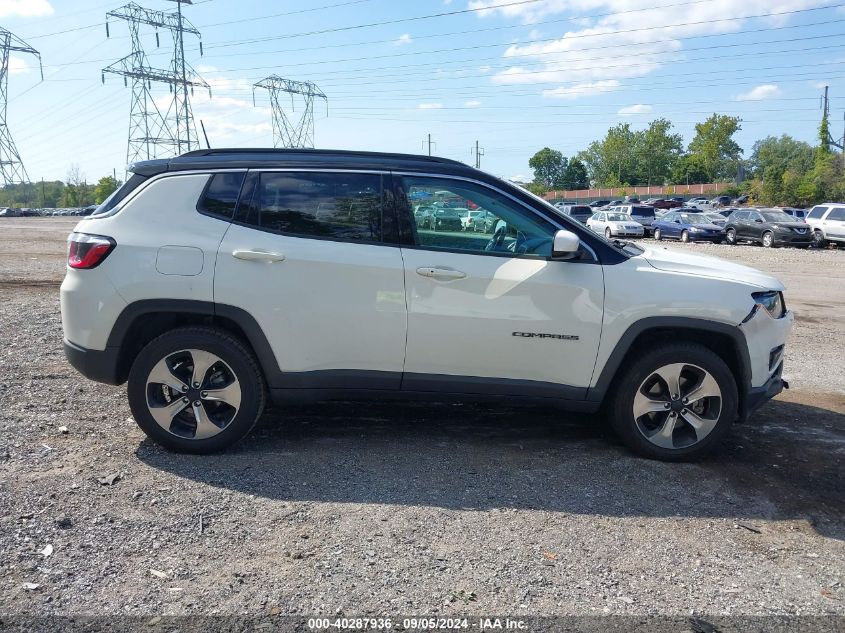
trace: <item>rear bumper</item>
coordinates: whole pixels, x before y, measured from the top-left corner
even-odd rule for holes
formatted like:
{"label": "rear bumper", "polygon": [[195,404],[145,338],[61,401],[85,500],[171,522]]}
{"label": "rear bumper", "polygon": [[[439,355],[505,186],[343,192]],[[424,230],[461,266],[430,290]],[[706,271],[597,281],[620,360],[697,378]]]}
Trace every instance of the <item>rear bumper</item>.
{"label": "rear bumper", "polygon": [[122,384],[118,374],[118,363],[119,347],[108,347],[104,350],[91,350],[77,345],[65,339],[63,343],[65,356],[70,364],[85,377],[91,380],[112,385]]}

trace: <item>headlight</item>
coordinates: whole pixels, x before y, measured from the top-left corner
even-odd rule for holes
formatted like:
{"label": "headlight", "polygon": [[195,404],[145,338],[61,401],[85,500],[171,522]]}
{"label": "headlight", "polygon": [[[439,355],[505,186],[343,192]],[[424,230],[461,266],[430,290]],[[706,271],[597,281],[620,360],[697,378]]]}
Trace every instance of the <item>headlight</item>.
{"label": "headlight", "polygon": [[690,231],[694,232],[698,232],[702,230],[702,229],[694,226],[690,228]]}
{"label": "headlight", "polygon": [[781,292],[777,291],[762,292],[752,293],[752,297],[755,302],[755,307],[763,308],[775,319],[780,318],[785,314],[786,310],[784,300]]}

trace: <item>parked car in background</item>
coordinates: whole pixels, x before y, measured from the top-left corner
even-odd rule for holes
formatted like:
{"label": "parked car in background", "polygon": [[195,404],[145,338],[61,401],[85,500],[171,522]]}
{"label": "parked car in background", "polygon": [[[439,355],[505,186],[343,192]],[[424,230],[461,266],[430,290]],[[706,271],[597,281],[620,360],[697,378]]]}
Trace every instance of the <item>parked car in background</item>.
{"label": "parked car in background", "polygon": [[6,207],[4,208],[0,208],[0,217],[17,217],[17,215],[14,210],[14,209]]}
{"label": "parked car in background", "polygon": [[608,210],[615,212],[630,215],[633,219],[642,225],[644,229],[644,235],[649,236],[652,231],[651,227],[656,217],[654,207],[638,204],[626,204],[624,205],[618,205]]}
{"label": "parked car in background", "polygon": [[819,246],[826,246],[830,243],[845,244],[845,203],[826,203],[812,208],[806,218],[806,223],[813,236],[815,243]]}
{"label": "parked car in background", "polygon": [[610,202],[610,200],[597,200],[592,202],[587,206],[589,206],[595,210],[596,209],[601,208],[607,206]]}
{"label": "parked car in background", "polygon": [[773,207],[776,209],[780,210],[789,215],[793,217],[797,221],[805,221],[808,211],[804,209],[795,208],[789,207]]}
{"label": "parked car in background", "polygon": [[586,205],[566,205],[560,208],[561,212],[586,225],[587,220],[594,214],[594,210]]}
{"label": "parked car in background", "polygon": [[700,241],[710,241],[716,243],[721,243],[725,235],[722,228],[714,224],[704,213],[696,212],[671,211],[652,224],[655,240],[670,239],[678,239],[683,242]]}
{"label": "parked car in background", "polygon": [[600,211],[591,217],[587,222],[587,226],[596,233],[602,233],[608,239],[615,237],[644,237],[644,230],[643,226],[627,214],[610,211]]}
{"label": "parked car in background", "polygon": [[730,244],[735,244],[742,241],[748,241],[761,244],[766,247],[789,245],[805,248],[813,244],[813,234],[809,226],[804,221],[797,221],[791,216],[778,209],[756,208],[736,210],[728,219],[725,228],[726,241]]}
{"label": "parked car in background", "polygon": [[461,231],[463,228],[462,220],[457,209],[445,207],[434,207],[432,213],[427,216],[426,224],[420,227],[436,231]]}
{"label": "parked car in background", "polygon": [[677,208],[683,206],[683,203],[676,200],[671,199],[659,198],[652,198],[645,201],[644,204],[658,209],[663,209],[665,210]]}
{"label": "parked car in background", "polygon": [[471,217],[467,230],[472,232],[492,234],[499,219],[498,217],[486,210],[482,210],[481,212]]}
{"label": "parked car in background", "polygon": [[731,205],[732,200],[730,196],[725,195],[721,195],[714,198],[710,200],[711,206],[716,207],[726,207]]}
{"label": "parked car in background", "polygon": [[626,204],[639,204],[641,203],[640,199],[636,196],[626,196],[624,202]]}
{"label": "parked car in background", "polygon": [[749,195],[743,194],[732,200],[730,204],[735,205],[746,205],[749,201]]}
{"label": "parked car in background", "polygon": [[723,216],[722,214],[711,211],[704,211],[702,212],[714,225],[724,228],[727,221],[727,217]]}

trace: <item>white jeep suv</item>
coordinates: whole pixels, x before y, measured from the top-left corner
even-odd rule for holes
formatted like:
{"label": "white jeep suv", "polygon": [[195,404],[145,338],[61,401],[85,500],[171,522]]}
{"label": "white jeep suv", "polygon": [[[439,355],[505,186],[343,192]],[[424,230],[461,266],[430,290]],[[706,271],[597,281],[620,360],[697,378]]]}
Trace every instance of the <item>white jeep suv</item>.
{"label": "white jeep suv", "polygon": [[813,207],[805,218],[805,222],[811,227],[816,245],[823,247],[831,242],[841,244],[845,243],[845,204],[839,203],[825,203]]}
{"label": "white jeep suv", "polygon": [[[199,453],[221,450],[245,436],[260,417],[267,398],[482,400],[512,402],[533,399],[587,413],[603,408],[621,438],[640,455],[669,460],[692,459],[713,447],[730,428],[782,389],[783,348],[794,318],[784,305],[781,282],[769,275],[722,260],[608,241],[526,191],[458,162],[430,157],[338,151],[237,149],[195,151],[173,159],[134,163],[131,178],[69,236],[67,273],[60,292],[66,356],[84,376],[110,384],[128,383],[128,399],[135,421],[150,438],[172,450]],[[444,193],[496,216],[494,233],[432,229],[416,225],[412,203]]]}

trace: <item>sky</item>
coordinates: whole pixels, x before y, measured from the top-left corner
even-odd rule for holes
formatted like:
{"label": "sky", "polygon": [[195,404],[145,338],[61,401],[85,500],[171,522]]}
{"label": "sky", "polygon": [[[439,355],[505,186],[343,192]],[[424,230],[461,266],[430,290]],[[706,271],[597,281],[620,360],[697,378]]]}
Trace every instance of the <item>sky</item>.
{"label": "sky", "polygon": [[[845,94],[845,2],[830,0],[388,0],[196,0],[183,14],[202,34],[203,56],[195,36],[185,36],[186,59],[212,90],[195,90],[191,101],[197,126],[202,119],[212,147],[271,147],[273,142],[268,92],[251,87],[269,75],[316,83],[329,99],[315,104],[315,146],[321,148],[426,153],[429,133],[434,154],[473,164],[476,140],[482,149],[481,168],[505,179],[531,180],[528,158],[546,145],[571,156],[603,136],[610,126],[626,121],[639,130],[658,117],[669,118],[688,144],[696,124],[714,112],[742,117],[743,124],[736,138],[748,156],[756,139],[785,133],[814,144],[820,119],[820,94],[830,85],[832,133],[842,136]],[[111,19],[106,37],[106,13],[126,3],[95,0],[0,0],[0,25],[40,52],[44,81],[34,55],[12,53],[9,63],[7,122],[31,181],[64,179],[74,165],[90,183],[113,172],[122,178],[126,163],[131,93],[121,77],[100,71],[131,52],[127,22]],[[141,27],[141,39],[151,65],[166,68],[173,50],[170,36],[147,27]],[[173,11],[176,4],[166,0],[139,0],[146,9]],[[152,85],[157,104],[165,106],[171,98],[166,84]],[[302,112],[302,101],[282,101],[294,122]]]}

